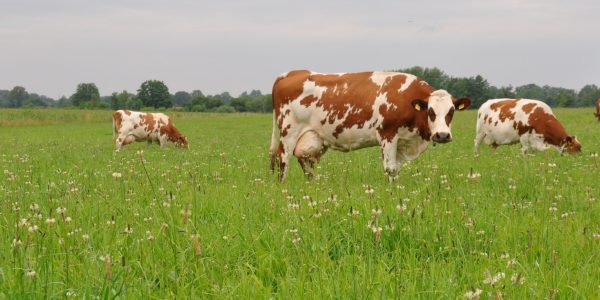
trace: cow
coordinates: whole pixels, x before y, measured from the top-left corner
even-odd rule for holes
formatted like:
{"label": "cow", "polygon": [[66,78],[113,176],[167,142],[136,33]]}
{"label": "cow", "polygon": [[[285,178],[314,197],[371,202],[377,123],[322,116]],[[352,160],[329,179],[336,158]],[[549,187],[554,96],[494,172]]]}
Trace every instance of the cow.
{"label": "cow", "polygon": [[303,70],[294,70],[281,75],[275,81],[272,92],[273,102],[273,128],[270,148],[271,168],[273,172],[278,165],[280,182],[285,180],[291,156],[296,156],[306,176],[312,178],[314,165],[329,148],[345,152],[362,148],[380,145],[384,169],[390,180],[394,179],[403,161],[416,159],[427,147],[430,140],[436,143],[446,143],[452,140],[450,126],[455,110],[465,110],[472,102],[467,98],[455,99],[446,90],[436,90],[426,82],[411,74],[392,72],[369,72],[326,74]]}
{"label": "cow", "polygon": [[599,97],[596,101],[596,113],[594,113],[595,116],[600,123],[600,99]]}
{"label": "cow", "polygon": [[500,145],[520,143],[522,156],[531,148],[542,151],[550,147],[555,148],[562,154],[564,151],[573,154],[581,151],[581,145],[576,136],[569,136],[548,105],[541,101],[528,99],[492,99],[485,102],[478,110],[474,146],[475,157],[477,156],[479,147],[482,141],[494,149]]}
{"label": "cow", "polygon": [[179,147],[187,147],[188,143],[187,138],[180,133],[168,116],[162,113],[149,113],[124,110],[118,110],[113,113],[113,138],[116,144],[116,148],[119,150],[125,145],[132,143],[134,141],[147,141],[149,146],[155,139],[161,147],[165,146],[167,142],[172,142]]}

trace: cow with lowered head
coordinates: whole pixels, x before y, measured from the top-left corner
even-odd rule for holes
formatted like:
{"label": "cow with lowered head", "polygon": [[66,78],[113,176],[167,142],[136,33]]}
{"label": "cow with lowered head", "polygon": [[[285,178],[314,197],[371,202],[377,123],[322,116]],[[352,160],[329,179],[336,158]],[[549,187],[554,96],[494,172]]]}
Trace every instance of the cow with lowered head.
{"label": "cow with lowered head", "polygon": [[447,143],[453,139],[450,129],[454,111],[466,109],[472,102],[466,98],[456,99],[444,90],[436,90],[424,81],[413,75],[393,72],[372,72],[325,74],[302,70],[296,70],[280,75],[276,80],[273,87],[273,130],[270,151],[272,171],[279,166],[280,181],[285,179],[291,157],[296,156],[306,176],[312,177],[314,165],[329,148],[341,151],[347,151],[374,146],[380,146],[382,152],[384,169],[390,178],[394,178],[403,161],[415,159],[426,149],[430,141],[437,143]]}
{"label": "cow with lowered head", "polygon": [[581,145],[576,136],[569,136],[548,105],[541,101],[528,99],[493,99],[487,101],[479,108],[477,116],[476,135],[474,142],[474,151],[477,156],[479,145],[483,142],[495,148],[500,145],[521,143],[521,153],[525,154],[529,148],[542,151],[551,147],[561,152],[565,151],[571,154],[581,152]]}
{"label": "cow with lowered head", "polygon": [[124,110],[118,110],[113,113],[113,137],[115,141],[117,149],[121,149],[123,145],[129,144],[135,141],[147,141],[150,145],[154,140],[158,142],[161,147],[165,146],[167,142],[172,142],[179,147],[187,147],[188,143],[187,138],[180,133],[168,116],[162,113],[149,113]]}

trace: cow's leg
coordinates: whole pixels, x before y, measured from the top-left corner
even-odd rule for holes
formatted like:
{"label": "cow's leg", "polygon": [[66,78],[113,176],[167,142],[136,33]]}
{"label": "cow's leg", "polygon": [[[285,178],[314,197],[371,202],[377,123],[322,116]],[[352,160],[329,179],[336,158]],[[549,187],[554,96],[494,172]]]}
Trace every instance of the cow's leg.
{"label": "cow's leg", "polygon": [[126,135],[120,134],[116,139],[116,149],[118,150],[122,149],[122,146],[125,145],[132,143],[135,139],[132,135]]}
{"label": "cow's leg", "polygon": [[383,161],[384,169],[388,177],[389,181],[393,181],[398,171],[397,156],[397,152],[398,136],[394,136],[391,140],[385,140],[385,139],[381,141],[381,145]]}
{"label": "cow's leg", "polygon": [[529,140],[529,136],[528,134],[524,134],[520,137],[521,151],[521,155],[524,156],[525,156],[530,145]]}
{"label": "cow's leg", "polygon": [[477,157],[478,157],[478,155],[479,147],[485,136],[485,133],[481,133],[480,132],[476,133],[476,136],[474,140],[474,156]]}
{"label": "cow's leg", "polygon": [[325,148],[323,144],[323,140],[319,137],[317,133],[313,131],[308,131],[303,134],[298,141],[294,150],[294,154],[297,158],[307,178],[311,179],[314,174],[314,164],[318,162],[321,156],[324,152]]}

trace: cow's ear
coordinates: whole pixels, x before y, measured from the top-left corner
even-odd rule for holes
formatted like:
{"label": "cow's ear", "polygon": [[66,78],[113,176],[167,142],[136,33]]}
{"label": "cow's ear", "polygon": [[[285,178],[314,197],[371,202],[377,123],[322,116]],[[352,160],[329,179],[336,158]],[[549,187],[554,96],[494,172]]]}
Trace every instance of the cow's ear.
{"label": "cow's ear", "polygon": [[471,100],[468,98],[460,98],[455,101],[454,104],[456,110],[464,110],[468,108],[471,104]]}
{"label": "cow's ear", "polygon": [[415,110],[419,111],[423,110],[427,110],[428,106],[427,107],[427,102],[424,101],[420,99],[416,99],[411,102],[411,103]]}

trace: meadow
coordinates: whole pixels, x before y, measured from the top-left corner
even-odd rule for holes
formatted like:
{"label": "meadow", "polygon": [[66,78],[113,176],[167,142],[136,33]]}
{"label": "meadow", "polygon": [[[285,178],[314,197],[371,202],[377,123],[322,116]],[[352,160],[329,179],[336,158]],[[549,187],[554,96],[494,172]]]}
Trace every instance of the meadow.
{"label": "meadow", "polygon": [[455,114],[453,125],[454,142],[433,147],[401,168],[398,180],[390,184],[384,175],[379,149],[372,148],[346,153],[330,151],[322,158],[313,181],[306,181],[297,162],[293,162],[287,181],[281,184],[269,169],[268,153],[271,131],[271,114],[226,114],[170,113],[177,127],[190,138],[189,150],[136,143],[116,152],[113,147],[110,111],[48,110],[0,110],[0,299],[38,298],[135,299],[195,298],[236,299],[376,299],[389,298],[454,299],[595,298],[600,296],[600,211],[599,162],[595,154],[600,150],[600,123],[595,121],[589,109],[554,109],[568,132],[577,135],[584,149],[580,155],[562,156],[554,149],[521,157],[518,146],[499,147],[495,153],[487,146],[481,148],[478,160],[473,157],[475,110]]}

